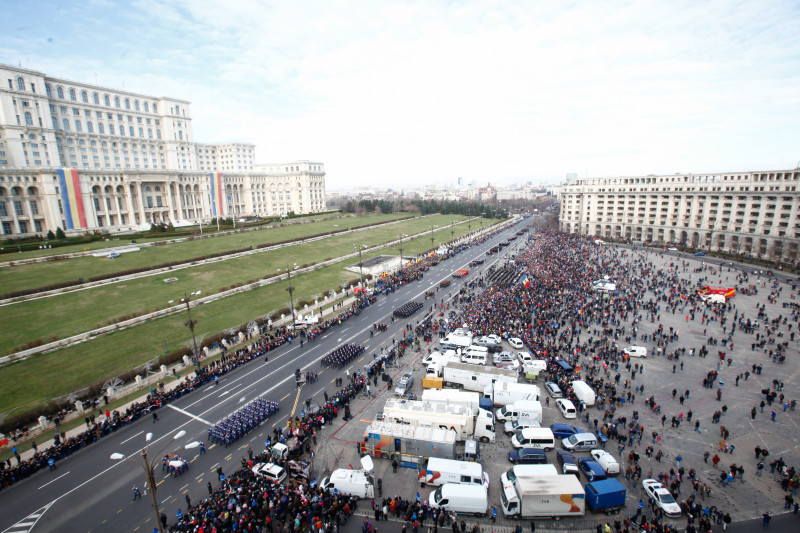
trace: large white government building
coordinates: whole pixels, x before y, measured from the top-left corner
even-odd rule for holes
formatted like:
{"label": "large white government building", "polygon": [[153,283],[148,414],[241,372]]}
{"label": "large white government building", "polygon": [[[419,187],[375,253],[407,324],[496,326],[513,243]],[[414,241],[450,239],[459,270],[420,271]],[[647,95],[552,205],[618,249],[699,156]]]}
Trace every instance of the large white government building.
{"label": "large white government building", "polygon": [[724,251],[773,260],[797,262],[800,246],[800,168],[792,170],[778,170],[676,175],[571,179],[559,191],[560,218],[559,227],[563,232],[664,244],[677,243],[713,251]]}
{"label": "large white government building", "polygon": [[206,144],[194,142],[189,101],[156,97],[55,78],[36,71],[0,64],[0,220],[5,238],[38,235],[61,228],[68,234],[97,230],[114,232],[137,230],[157,223],[186,225],[221,217],[273,216],[286,214],[325,211],[325,171],[322,162],[308,161],[257,165],[252,143]]}

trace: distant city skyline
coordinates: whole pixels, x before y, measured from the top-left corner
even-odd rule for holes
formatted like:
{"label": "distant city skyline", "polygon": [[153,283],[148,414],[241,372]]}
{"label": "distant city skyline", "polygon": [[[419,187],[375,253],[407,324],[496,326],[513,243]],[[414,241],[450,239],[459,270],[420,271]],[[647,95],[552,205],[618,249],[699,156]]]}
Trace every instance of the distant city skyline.
{"label": "distant city skyline", "polygon": [[209,0],[92,0],[79,4],[33,1],[8,3],[1,22],[0,62],[109,87],[191,100],[196,138],[208,143],[251,142],[257,146],[256,162],[303,160],[325,161],[329,191],[388,183],[396,187],[430,184],[531,182],[535,184],[561,184],[570,172],[582,177],[737,171],[796,167],[800,158],[800,90],[800,6],[795,2],[601,2],[498,4],[494,2],[268,2],[241,0],[223,5]]}

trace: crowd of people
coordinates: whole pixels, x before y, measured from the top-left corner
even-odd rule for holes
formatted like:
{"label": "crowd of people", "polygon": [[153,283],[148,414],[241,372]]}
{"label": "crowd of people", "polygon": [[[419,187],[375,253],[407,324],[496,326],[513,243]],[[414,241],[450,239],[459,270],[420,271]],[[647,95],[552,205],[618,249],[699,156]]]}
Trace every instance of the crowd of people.
{"label": "crowd of people", "polygon": [[[724,381],[717,375],[730,364],[734,333],[737,328],[754,336],[753,352],[762,354],[764,363],[782,364],[800,314],[794,306],[781,316],[770,316],[763,304],[754,309],[739,309],[730,304],[706,304],[697,294],[698,289],[722,277],[721,267],[676,259],[666,268],[656,266],[648,254],[632,253],[622,248],[598,247],[589,241],[575,236],[538,234],[512,262],[501,266],[486,280],[492,288],[478,292],[463,289],[455,299],[461,310],[449,324],[465,325],[477,335],[493,334],[521,338],[536,357],[549,360],[547,379],[555,381],[579,409],[581,421],[602,437],[614,441],[621,457],[629,459],[626,471],[632,490],[640,490],[636,484],[642,477],[660,479],[687,513],[687,531],[709,531],[712,524],[722,523],[724,502],[710,500],[713,490],[725,490],[716,475],[703,480],[697,464],[690,468],[677,450],[667,444],[665,426],[670,420],[660,407],[670,402],[671,428],[677,431],[683,422],[688,431],[699,431],[702,423],[689,405],[691,389],[656,398],[654,394],[647,396],[643,378],[646,366],[631,361],[622,351],[622,343],[645,342],[653,344],[653,355],[665,357],[674,372],[682,372],[686,358],[715,353],[717,361],[709,376],[701,376],[694,386],[700,388],[702,380],[711,381],[720,408],[710,415],[712,423],[728,413]],[[707,340],[699,345],[681,345],[680,332],[659,322],[663,313],[679,314],[687,322],[700,322]],[[597,411],[592,412],[572,393],[570,382],[581,377],[597,391]],[[773,280],[752,280],[752,274],[738,273],[737,284],[769,290],[770,301],[790,286]],[[793,403],[778,390],[779,381],[752,402],[791,407]],[[594,290],[592,281],[606,276],[623,284],[626,290],[609,294]],[[796,490],[798,479],[795,469],[776,474],[787,493]],[[646,520],[655,531],[663,531],[666,523],[655,505]],[[648,423],[638,414],[637,404],[656,416]],[[568,372],[554,362],[563,359],[575,368],[575,373]],[[733,467],[738,474],[741,464],[732,464],[726,471],[725,484]],[[750,375],[749,371],[736,376],[736,386]],[[646,512],[636,517],[644,521]]]}
{"label": "crowd of people", "polygon": [[418,311],[423,307],[422,303],[415,301],[411,301],[394,310],[394,316],[400,318],[407,318]]}
{"label": "crowd of people", "polygon": [[334,367],[340,369],[347,365],[353,360],[363,354],[366,349],[360,344],[347,343],[338,347],[321,358],[321,365],[327,367]]}
{"label": "crowd of people", "polygon": [[216,443],[223,445],[227,447],[251,430],[257,427],[264,421],[280,410],[279,409],[278,403],[261,398],[256,399],[216,424],[208,428],[208,439]]}

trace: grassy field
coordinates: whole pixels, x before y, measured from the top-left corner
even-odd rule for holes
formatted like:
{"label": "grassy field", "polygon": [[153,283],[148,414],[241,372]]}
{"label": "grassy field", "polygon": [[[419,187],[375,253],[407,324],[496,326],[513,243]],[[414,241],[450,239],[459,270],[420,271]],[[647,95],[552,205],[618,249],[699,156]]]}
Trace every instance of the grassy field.
{"label": "grassy field", "polygon": [[[182,313],[95,339],[72,347],[36,357],[4,367],[0,373],[0,403],[4,411],[19,412],[45,405],[51,399],[77,390],[92,384],[124,373],[164,353],[166,344],[167,350],[171,351],[190,345],[191,337],[185,325],[186,315]],[[195,308],[192,312],[193,318],[198,321],[196,332],[202,337],[243,324],[276,309],[288,307],[287,280]],[[355,261],[348,260],[305,274],[298,275],[292,279],[296,300],[305,299],[338,288],[341,283],[356,279],[357,275],[342,269]],[[404,255],[417,254],[429,249],[431,245],[430,236],[426,235],[403,243]],[[451,239],[449,226],[434,233],[435,244]],[[455,236],[459,237],[468,231],[466,224],[455,226]],[[364,254],[364,259],[382,253]],[[318,253],[318,259],[325,259],[324,255]],[[454,217],[446,216],[448,224]]]}
{"label": "grassy field", "polygon": [[[347,217],[281,227],[269,227],[263,230],[232,234],[211,238],[187,241],[160,246],[147,247],[135,252],[121,254],[118,259],[99,258],[90,256],[58,261],[13,266],[0,269],[0,286],[5,293],[39,287],[82,278],[87,280],[91,277],[131,269],[151,266],[170,261],[178,261],[251,246],[255,247],[261,244],[299,238],[353,226],[396,220],[409,214],[400,213],[385,215],[366,215],[358,217]],[[65,253],[59,248],[57,254]]]}
{"label": "grassy field", "polygon": [[[311,245],[295,245],[211,264],[186,268],[167,273],[130,280],[0,307],[0,320],[6,325],[0,332],[0,350],[7,351],[36,339],[53,340],[70,336],[106,325],[109,320],[171,307],[170,300],[178,301],[184,294],[199,290],[205,295],[213,294],[235,284],[253,281],[275,273],[289,262],[305,265],[351,253],[355,244],[373,245],[393,240],[400,234],[415,234],[433,225],[443,226],[455,219],[451,216],[436,215],[373,228],[366,231],[331,237],[315,242]],[[168,283],[162,281],[170,277],[177,277],[179,281]],[[450,240],[448,231],[443,240]]]}
{"label": "grassy field", "polygon": [[[56,248],[31,250],[20,253],[16,252],[16,246],[12,244],[1,246],[4,250],[13,252],[0,255],[0,262],[14,261],[45,256],[66,254],[108,248],[127,246],[131,244],[131,240],[135,239],[138,243],[143,243],[155,241],[162,241],[189,236],[178,231],[174,234],[167,233],[152,235],[146,235],[139,233],[135,233],[123,235],[113,234],[108,236],[106,240],[64,246]],[[331,219],[340,216],[340,212],[330,212],[317,215],[287,220],[291,221],[317,221]],[[203,229],[203,234],[218,234],[215,224],[210,225],[204,224]],[[271,222],[257,227],[268,228],[275,226]],[[233,228],[225,227],[218,233],[226,233]],[[180,228],[187,231],[193,228]],[[197,231],[197,225],[193,227]]]}

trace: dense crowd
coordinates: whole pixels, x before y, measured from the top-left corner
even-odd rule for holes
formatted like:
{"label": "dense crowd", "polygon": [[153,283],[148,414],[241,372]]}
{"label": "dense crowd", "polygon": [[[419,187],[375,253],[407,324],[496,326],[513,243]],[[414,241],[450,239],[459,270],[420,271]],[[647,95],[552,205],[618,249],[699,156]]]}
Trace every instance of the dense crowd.
{"label": "dense crowd", "polygon": [[[708,305],[700,299],[696,291],[721,276],[721,267],[675,259],[669,268],[659,268],[643,254],[633,254],[625,249],[600,248],[585,239],[562,235],[537,235],[512,263],[507,263],[486,276],[490,289],[479,292],[462,289],[455,302],[463,308],[450,322],[451,327],[465,325],[478,335],[497,333],[505,337],[521,337],[535,356],[549,361],[547,378],[557,382],[579,409],[581,421],[603,439],[616,442],[616,452],[628,459],[625,477],[635,483],[644,478],[658,479],[671,491],[687,515],[687,531],[709,531],[712,524],[721,523],[726,513],[707,499],[727,482],[742,465],[732,463],[723,476],[700,479],[699,466],[687,467],[678,452],[666,445],[664,426],[700,430],[700,421],[686,404],[692,392],[673,390],[671,398],[647,397],[642,379],[645,367],[627,359],[620,345],[635,341],[652,343],[654,355],[666,357],[674,371],[683,370],[685,357],[704,357],[715,352],[717,363],[708,376],[701,376],[696,385],[711,384],[721,405],[710,420],[717,424],[730,408],[725,404],[724,381],[717,376],[733,348],[733,333],[738,329],[754,336],[753,351],[764,355],[764,361],[782,365],[793,333],[792,329],[800,317],[796,307],[789,307],[785,315],[769,317],[764,305],[744,311],[728,304]],[[705,327],[706,342],[697,346],[681,345],[679,331],[659,323],[661,313],[678,314]],[[736,277],[737,285],[747,287],[751,293],[767,287],[770,301],[789,287],[774,280],[752,280],[752,274],[741,272]],[[776,405],[790,410],[795,404],[782,393],[778,379],[753,402],[762,409]],[[594,417],[570,389],[571,380],[582,378],[596,390],[598,410]],[[776,478],[788,493],[796,492],[798,477],[796,470],[775,464]],[[651,413],[660,414],[663,403],[671,402],[671,419],[662,413],[660,425],[646,424],[635,409],[636,402]],[[606,277],[624,282],[625,291],[606,293],[593,290],[592,281]],[[657,531],[663,531],[665,526],[658,508],[636,515]],[[575,367],[575,373],[567,372],[554,362],[561,359]],[[749,370],[736,376],[736,384],[752,375]],[[723,442],[719,451],[733,453],[733,447]]]}

